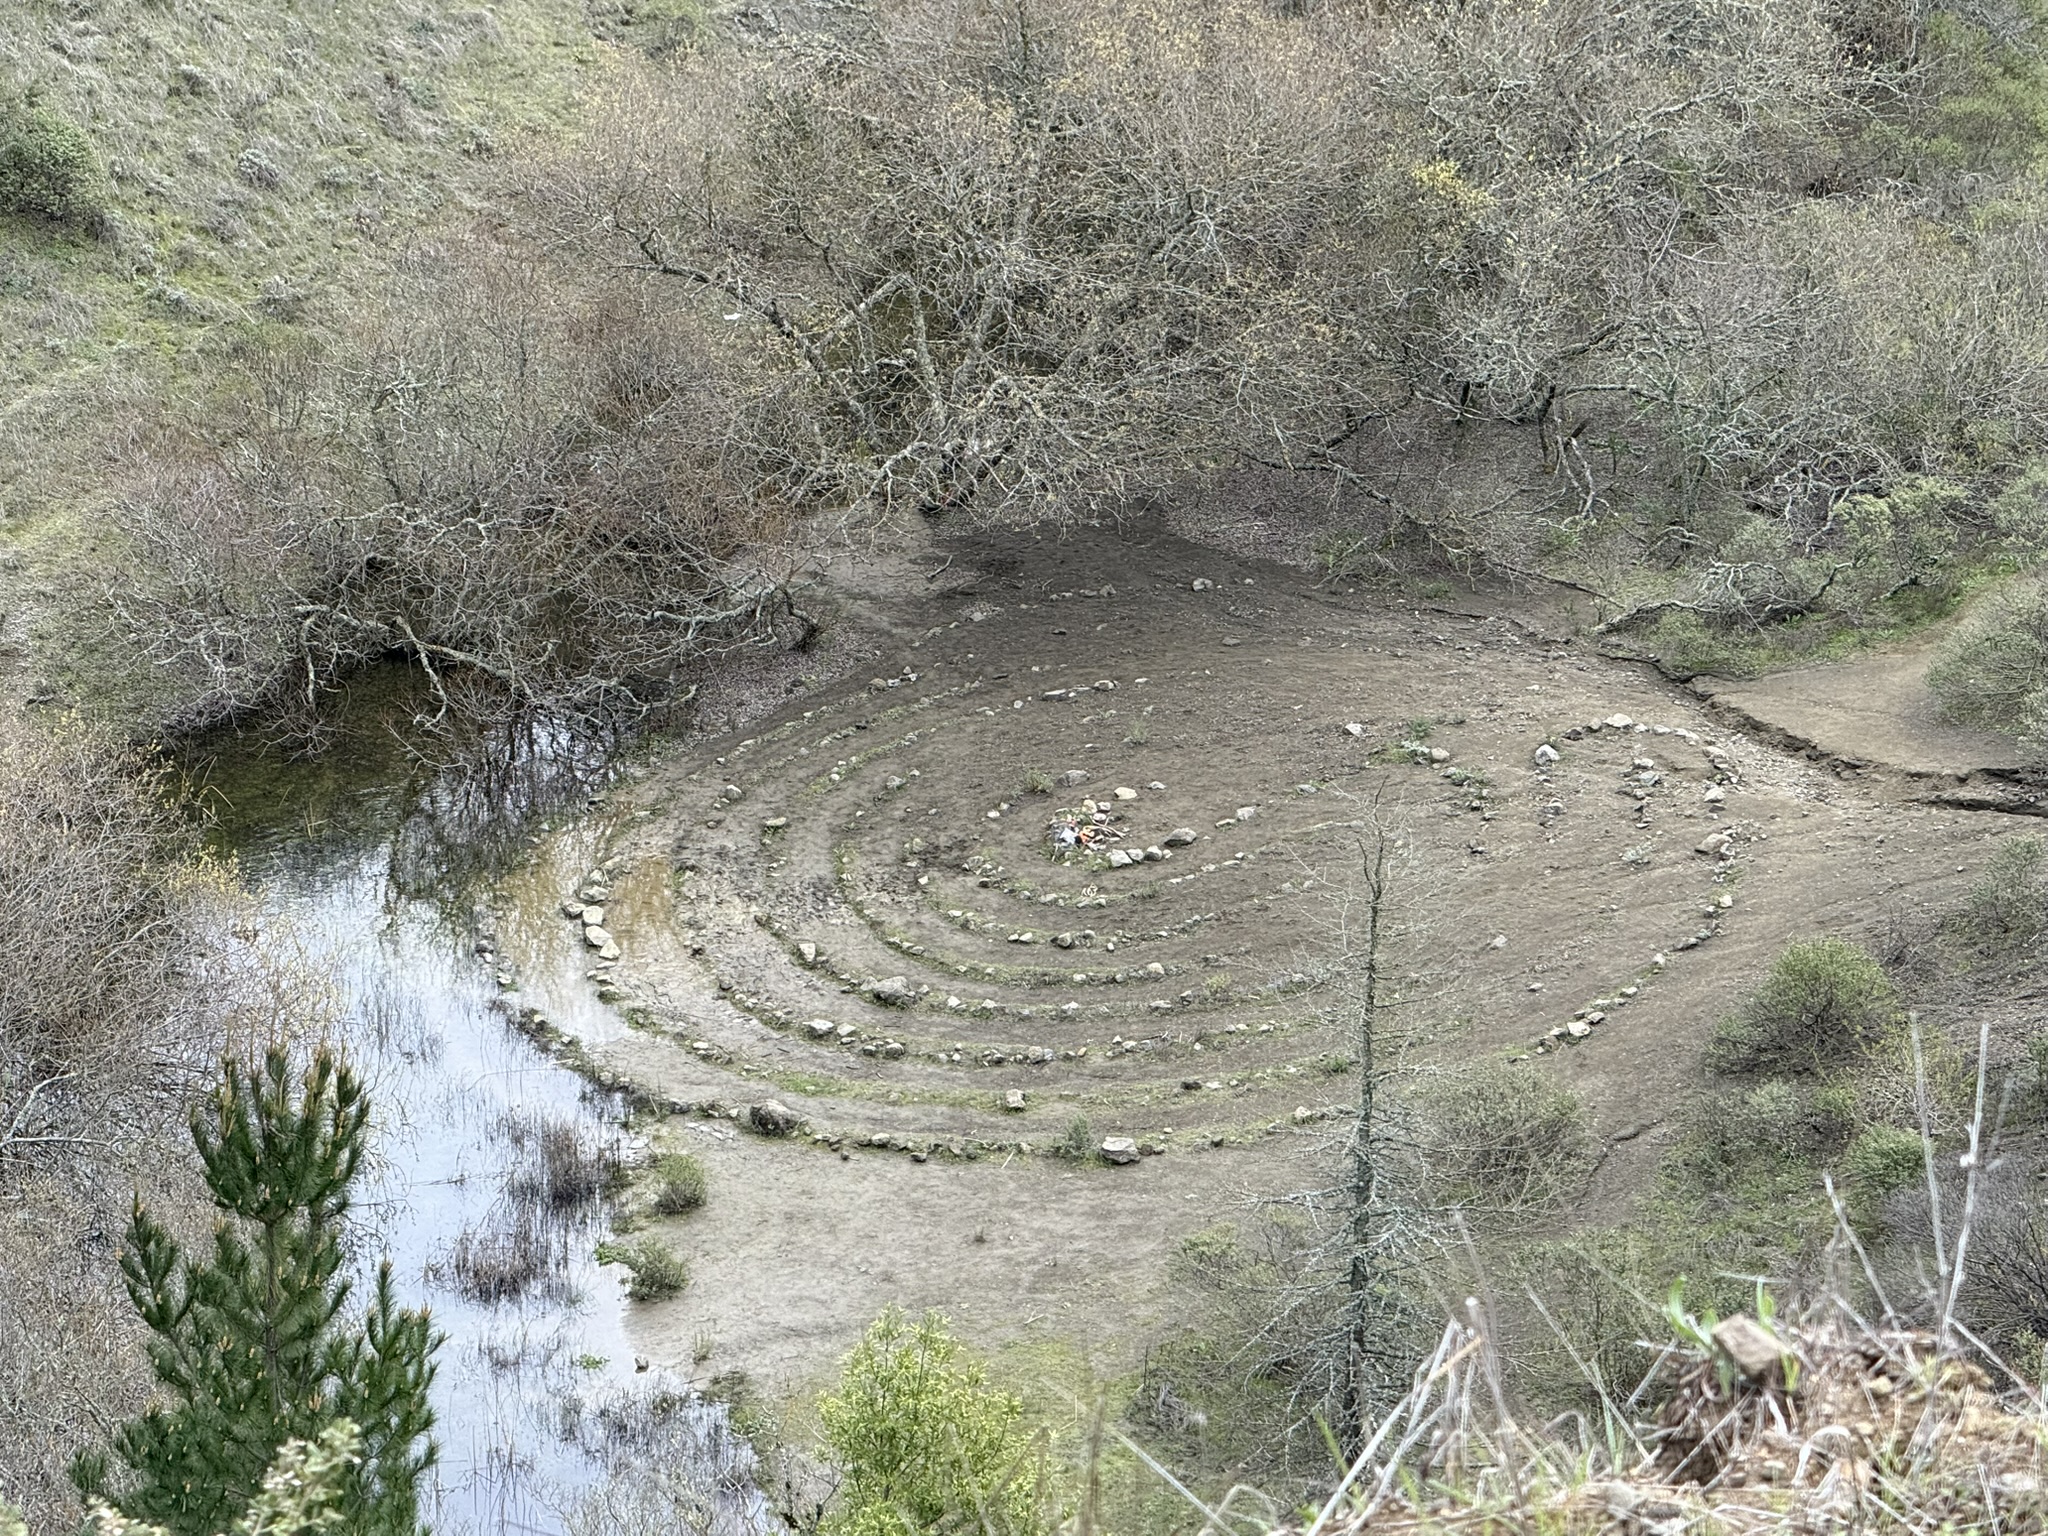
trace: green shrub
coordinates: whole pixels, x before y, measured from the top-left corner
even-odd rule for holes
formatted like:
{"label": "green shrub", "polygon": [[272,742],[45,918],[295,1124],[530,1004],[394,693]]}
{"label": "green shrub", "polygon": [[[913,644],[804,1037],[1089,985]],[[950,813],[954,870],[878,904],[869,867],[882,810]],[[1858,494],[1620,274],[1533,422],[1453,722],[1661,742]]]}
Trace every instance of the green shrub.
{"label": "green shrub", "polygon": [[107,189],[104,170],[87,134],[55,110],[30,102],[0,109],[0,210],[96,230],[105,222]]}
{"label": "green shrub", "polygon": [[1897,992],[1877,961],[1858,945],[1833,937],[1791,944],[1780,956],[1762,986],[1738,1015],[1719,1025],[1708,1049],[1708,1065],[1717,1072],[1807,1074],[1846,1062],[1887,1035],[1901,1016]]}
{"label": "green shrub", "polygon": [[1995,852],[1951,929],[1960,929],[1962,937],[1991,951],[2007,951],[2031,944],[2048,928],[2048,858],[2037,838],[2021,838],[2005,843]]}
{"label": "green shrub", "polygon": [[1025,1536],[1043,1529],[1030,1446],[1020,1427],[1021,1401],[989,1385],[984,1367],[966,1358],[937,1313],[913,1324],[893,1308],[876,1321],[847,1359],[838,1387],[818,1401],[826,1440],[844,1475],[836,1507],[823,1525],[829,1536],[915,1536],[956,1525],[992,1536]]}
{"label": "green shrub", "polygon": [[653,1166],[656,1183],[653,1204],[656,1211],[666,1215],[679,1215],[700,1208],[708,1197],[706,1177],[700,1161],[690,1153],[672,1153],[660,1157]]}
{"label": "green shrub", "polygon": [[661,1300],[678,1294],[689,1283],[689,1272],[685,1261],[666,1245],[651,1238],[632,1244],[609,1242],[600,1244],[597,1250],[599,1263],[617,1263],[626,1266],[632,1274],[627,1293],[633,1300],[646,1301]]}
{"label": "green shrub", "polygon": [[1532,1068],[1492,1061],[1428,1086],[1419,1096],[1420,1142],[1426,1150],[1432,1178],[1444,1203],[1480,1205],[1497,1209],[1541,1208],[1559,1201],[1583,1169],[1588,1140],[1580,1098]]}
{"label": "green shrub", "polygon": [[1706,1189],[1731,1187],[1747,1173],[1778,1168],[1787,1161],[1804,1159],[1810,1152],[1808,1112],[1795,1085],[1782,1078],[1769,1079],[1736,1098],[1717,1098],[1703,1105],[1690,1117],[1681,1157],[1696,1185]]}
{"label": "green shrub", "polygon": [[2048,754],[2048,586],[2038,581],[2009,589],[1986,607],[1977,619],[1957,631],[1929,671],[1928,681],[1944,716],[1955,722],[2013,736],[2031,759]]}
{"label": "green shrub", "polygon": [[1806,1124],[1823,1149],[1838,1149],[1854,1134],[1860,1115],[1860,1105],[1855,1085],[1845,1082],[1827,1083],[1816,1089],[1807,1104]]}
{"label": "green shrub", "polygon": [[1090,1121],[1084,1116],[1076,1116],[1069,1122],[1062,1140],[1057,1144],[1056,1151],[1062,1155],[1084,1160],[1092,1157],[1095,1152],[1094,1137]]}
{"label": "green shrub", "polygon": [[1887,1196],[1920,1180],[1925,1172],[1923,1142],[1918,1134],[1892,1125],[1875,1125],[1864,1130],[1850,1143],[1843,1161],[1843,1172],[1851,1204],[1861,1218],[1867,1218]]}

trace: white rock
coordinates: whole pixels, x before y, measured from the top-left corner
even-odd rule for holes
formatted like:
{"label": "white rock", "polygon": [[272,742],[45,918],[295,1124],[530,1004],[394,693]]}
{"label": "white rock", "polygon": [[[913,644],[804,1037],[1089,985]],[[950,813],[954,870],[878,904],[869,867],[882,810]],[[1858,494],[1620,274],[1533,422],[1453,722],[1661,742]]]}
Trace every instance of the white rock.
{"label": "white rock", "polygon": [[1366,729],[1362,723],[1350,722],[1344,725],[1343,730],[1352,737],[1362,739],[1366,734]]}
{"label": "white rock", "polygon": [[1236,810],[1236,820],[1241,823],[1248,822],[1256,817],[1258,810],[1258,806],[1242,806]]}
{"label": "white rock", "polygon": [[1720,803],[1726,801],[1726,791],[1720,784],[1709,784],[1703,792],[1703,799],[1710,803]]}
{"label": "white rock", "polygon": [[1136,789],[1126,786],[1115,787],[1114,796],[1119,801],[1132,801],[1138,799],[1139,795]]}
{"label": "white rock", "polygon": [[592,949],[600,949],[613,942],[613,936],[601,926],[593,924],[585,926],[584,937],[586,942]]}
{"label": "white rock", "polygon": [[1192,845],[1198,837],[1196,830],[1190,827],[1178,827],[1161,839],[1164,847],[1182,847]]}
{"label": "white rock", "polygon": [[572,919],[579,918],[583,915],[585,908],[581,903],[574,901],[564,901],[561,909],[564,916]]}
{"label": "white rock", "polygon": [[1620,730],[1631,728],[1634,723],[1630,716],[1617,713],[1606,718],[1602,723],[1609,728]]}
{"label": "white rock", "polygon": [[1723,855],[1731,848],[1732,838],[1725,832],[1715,832],[1702,839],[1696,846],[1695,851],[1703,855]]}
{"label": "white rock", "polygon": [[1135,1139],[1124,1137],[1107,1137],[1101,1142],[1099,1152],[1104,1161],[1119,1166],[1134,1163],[1140,1158]]}
{"label": "white rock", "polygon": [[822,1018],[815,1018],[806,1022],[805,1027],[814,1038],[822,1039],[835,1034],[839,1027],[835,1021]]}
{"label": "white rock", "polygon": [[1540,766],[1547,766],[1560,761],[1560,754],[1549,743],[1539,744],[1534,753],[1534,760]]}
{"label": "white rock", "polygon": [[587,927],[602,927],[605,919],[606,909],[600,905],[587,905],[580,916]]}
{"label": "white rock", "polygon": [[1213,589],[1214,583],[1210,578],[1195,578],[1191,583],[1191,590],[1198,592]]}
{"label": "white rock", "polygon": [[1429,748],[1429,757],[1432,762],[1441,764],[1449,761],[1452,755],[1449,750],[1439,747]]}
{"label": "white rock", "polygon": [[621,954],[620,948],[616,942],[608,938],[597,951],[598,958],[607,961],[614,961],[620,958]]}
{"label": "white rock", "polygon": [[810,941],[801,941],[797,946],[800,957],[806,965],[815,964],[818,958],[818,949],[816,944]]}
{"label": "white rock", "polygon": [[1006,1111],[1019,1112],[1025,1110],[1027,1101],[1025,1091],[1018,1089],[1010,1089],[1004,1093],[1004,1107]]}
{"label": "white rock", "polygon": [[1108,856],[1108,862],[1111,868],[1125,868],[1133,862],[1131,854],[1124,849],[1112,849]]}

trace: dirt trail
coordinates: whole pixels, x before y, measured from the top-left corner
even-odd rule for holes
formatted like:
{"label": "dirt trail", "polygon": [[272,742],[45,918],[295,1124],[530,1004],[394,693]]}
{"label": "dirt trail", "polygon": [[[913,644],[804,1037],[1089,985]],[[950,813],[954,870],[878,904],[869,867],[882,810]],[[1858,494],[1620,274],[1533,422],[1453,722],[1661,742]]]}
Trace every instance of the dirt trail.
{"label": "dirt trail", "polygon": [[[1332,923],[1367,811],[1377,801],[1402,829],[1404,915],[1419,932],[1399,961],[1427,1036],[1418,1060],[1501,1054],[1580,1089],[1605,1145],[1583,1215],[1619,1216],[1666,1143],[1674,1110],[1703,1089],[1698,1053],[1714,1022],[1791,937],[1871,929],[1889,910],[1954,899],[2013,821],[1929,803],[1907,778],[1946,749],[1903,676],[1850,689],[1840,748],[1808,751],[1813,700],[1841,702],[1842,689],[1800,674],[1706,698],[1526,624],[1322,589],[1297,570],[1229,557],[1161,533],[966,541],[861,578],[860,600],[888,620],[871,673],[805,698],[748,732],[670,750],[611,807],[603,921],[624,955],[594,970],[640,1024],[592,1053],[677,1109],[669,1134],[704,1147],[715,1179],[712,1207],[672,1231],[700,1282],[638,1318],[645,1352],[682,1367],[707,1339],[701,1374],[738,1367],[787,1383],[823,1370],[885,1301],[942,1305],[988,1345],[1050,1331],[1114,1365],[1129,1361],[1171,1305],[1169,1259],[1183,1235],[1231,1215],[1248,1194],[1302,1186],[1311,1153],[1338,1140],[1355,1086],[1334,1001]],[[1106,808],[1119,847],[1171,854],[1113,869],[1098,855],[1056,861],[1047,826],[1087,798]],[[1081,1166],[1044,1155],[1085,1123],[1086,1142],[1129,1136],[1145,1152],[1132,1167]],[[733,1111],[774,1098],[807,1122],[788,1140],[735,1132]],[[1896,775],[1875,770],[1870,742],[1911,743]],[[560,898],[580,898],[585,871],[562,869]],[[1910,726],[1887,734],[1887,700]],[[558,945],[583,942],[566,916]]]}
{"label": "dirt trail", "polygon": [[2006,737],[1957,727],[1939,719],[1925,678],[1939,648],[1933,639],[1925,639],[1907,646],[1866,653],[1844,661],[1805,666],[1754,680],[1695,679],[1694,688],[1760,733],[1780,732],[1795,749],[1810,746],[1848,767],[1879,767],[1913,778],[1965,783],[1973,778],[2012,779],[2022,767],[2014,744]]}

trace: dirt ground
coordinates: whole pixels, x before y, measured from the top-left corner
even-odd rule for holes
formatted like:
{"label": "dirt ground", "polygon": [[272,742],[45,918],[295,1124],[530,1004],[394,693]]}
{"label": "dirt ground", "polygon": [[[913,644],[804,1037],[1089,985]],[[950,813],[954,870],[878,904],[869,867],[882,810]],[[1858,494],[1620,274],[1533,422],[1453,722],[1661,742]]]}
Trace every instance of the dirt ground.
{"label": "dirt ground", "polygon": [[[1370,815],[1395,828],[1405,1018],[1421,1066],[1498,1054],[1581,1092],[1600,1144],[1578,1220],[1620,1217],[1668,1144],[1674,1112],[1710,1087],[1698,1062],[1707,1033],[1790,939],[1829,932],[1869,936],[1892,916],[1958,899],[2000,838],[2024,832],[2009,764],[1983,739],[1945,731],[1924,708],[1913,651],[1743,686],[1686,688],[1590,651],[1535,601],[1426,603],[1320,585],[1301,571],[1142,529],[972,539],[837,571],[820,600],[858,670],[730,733],[654,752],[591,823],[566,834],[539,867],[546,915],[507,948],[518,963],[567,977],[583,966],[637,1026],[604,1028],[602,1008],[555,1020],[674,1111],[660,1140],[700,1150],[713,1177],[710,1206],[667,1230],[697,1276],[681,1298],[638,1310],[644,1353],[700,1377],[737,1368],[788,1387],[818,1377],[885,1303],[941,1307],[983,1345],[1056,1336],[1109,1371],[1126,1370],[1176,1306],[1169,1263],[1179,1241],[1266,1193],[1304,1186],[1341,1135],[1352,1096],[1340,922]],[[1171,854],[1112,869],[1100,853],[1055,859],[1048,827],[1087,798],[1106,809],[1115,847]],[[622,956],[604,965],[566,914],[603,861],[604,921]],[[1125,1167],[1048,1156],[1062,1141],[1131,1137],[1144,1154]],[[805,1122],[787,1139],[740,1130],[732,1116],[773,1098]]]}

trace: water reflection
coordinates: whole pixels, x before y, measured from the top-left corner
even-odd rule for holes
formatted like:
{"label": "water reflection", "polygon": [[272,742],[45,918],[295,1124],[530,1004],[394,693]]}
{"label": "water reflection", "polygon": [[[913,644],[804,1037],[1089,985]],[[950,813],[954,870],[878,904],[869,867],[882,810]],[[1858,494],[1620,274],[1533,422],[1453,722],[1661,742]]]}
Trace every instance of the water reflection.
{"label": "water reflection", "polygon": [[[426,1515],[437,1532],[612,1533],[697,1530],[748,1536],[776,1525],[755,1485],[753,1454],[719,1409],[635,1365],[624,1330],[619,1280],[593,1260],[618,1166],[635,1153],[620,1103],[558,1066],[514,1029],[492,955],[493,920],[480,904],[493,877],[526,852],[533,819],[583,804],[602,783],[605,745],[532,726],[436,761],[410,750],[393,723],[411,714],[402,681],[365,687],[331,749],[313,762],[286,763],[231,737],[209,743],[188,766],[265,908],[274,943],[293,943],[339,987],[347,1044],[374,1097],[377,1142],[363,1192],[359,1263],[389,1254],[408,1301],[425,1300],[446,1335],[434,1391],[442,1463]],[[563,1019],[596,1010],[571,943],[568,953],[522,968],[519,1002]],[[560,937],[564,924],[508,911],[505,925]],[[545,899],[546,880],[511,881],[521,900]]]}

